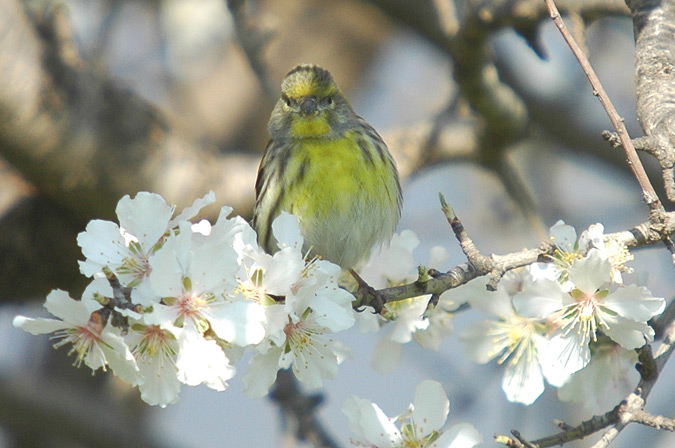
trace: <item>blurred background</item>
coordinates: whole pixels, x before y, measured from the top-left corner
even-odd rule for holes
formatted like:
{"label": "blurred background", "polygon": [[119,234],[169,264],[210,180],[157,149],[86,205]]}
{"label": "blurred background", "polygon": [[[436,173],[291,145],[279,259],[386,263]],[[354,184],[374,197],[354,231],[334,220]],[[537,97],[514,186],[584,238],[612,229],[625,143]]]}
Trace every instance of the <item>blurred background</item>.
{"label": "blurred background", "polygon": [[[203,387],[183,388],[180,402],[163,410],[142,404],[137,393],[106,373],[73,368],[65,350],[53,351],[47,337],[33,337],[11,326],[15,314],[44,315],[41,305],[51,288],[65,289],[77,298],[87,280],[78,273],[76,236],[91,218],[113,219],[118,198],[144,190],[158,192],[180,208],[214,189],[219,202],[205,211],[212,219],[221,205],[233,205],[237,214],[250,218],[256,169],[268,138],[266,125],[284,75],[298,63],[313,62],[330,70],[356,110],[385,137],[403,176],[404,208],[399,230],[413,229],[422,241],[416,252],[419,263],[427,262],[432,246],[443,245],[452,255],[443,270],[466,261],[438,205],[438,192],[443,193],[482,252],[503,254],[537,246],[559,218],[581,230],[601,221],[607,233],[626,230],[648,219],[638,185],[625,165],[623,152],[604,142],[599,133],[612,127],[578,65],[539,2],[356,1],[188,0],[0,0],[0,342],[0,447],[184,447],[301,446],[286,435],[276,406],[267,399],[254,401],[243,397],[239,375],[222,394]],[[469,421],[477,427],[490,447],[493,435],[517,429],[530,440],[555,433],[557,419],[575,425],[616,405],[637,383],[637,372],[614,384],[599,409],[559,402],[550,386],[532,407],[507,402],[500,386],[503,370],[495,364],[479,366],[468,361],[456,336],[467,323],[483,317],[469,312],[455,316],[456,335],[445,340],[439,352],[428,352],[412,343],[405,347],[400,368],[384,377],[369,366],[380,335],[361,334],[355,329],[340,337],[354,352],[327,387],[320,415],[338,442],[349,447],[349,429],[339,407],[352,394],[374,400],[391,416],[404,411],[422,378],[442,381],[451,402],[449,424]],[[622,1],[597,1],[566,10],[571,28],[584,45],[599,76],[634,138],[643,134],[635,114],[633,29],[629,13]],[[644,282],[657,297],[673,298],[672,266],[668,252],[659,246],[636,251],[629,283]],[[673,447],[674,435],[631,424],[612,446]],[[646,409],[655,414],[673,415],[674,367],[670,365],[662,375]],[[658,167],[647,158],[643,159],[657,189],[662,187]],[[590,440],[569,446],[591,446]]]}

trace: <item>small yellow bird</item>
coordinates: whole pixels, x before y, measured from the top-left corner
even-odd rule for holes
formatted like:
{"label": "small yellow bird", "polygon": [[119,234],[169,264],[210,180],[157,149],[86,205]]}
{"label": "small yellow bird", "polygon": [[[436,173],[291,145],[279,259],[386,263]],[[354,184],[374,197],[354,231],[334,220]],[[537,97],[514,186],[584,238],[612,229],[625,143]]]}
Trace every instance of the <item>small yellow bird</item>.
{"label": "small yellow bird", "polygon": [[345,270],[353,268],[368,255],[373,246],[389,241],[399,220],[402,201],[401,191],[396,165],[381,137],[364,119],[356,114],[328,71],[315,65],[303,64],[292,69],[283,80],[280,98],[276,104],[268,124],[270,140],[266,148],[258,171],[253,226],[257,230],[259,244],[270,254],[278,250],[271,228],[272,221],[284,210],[297,216],[304,241],[304,250],[339,265]]}

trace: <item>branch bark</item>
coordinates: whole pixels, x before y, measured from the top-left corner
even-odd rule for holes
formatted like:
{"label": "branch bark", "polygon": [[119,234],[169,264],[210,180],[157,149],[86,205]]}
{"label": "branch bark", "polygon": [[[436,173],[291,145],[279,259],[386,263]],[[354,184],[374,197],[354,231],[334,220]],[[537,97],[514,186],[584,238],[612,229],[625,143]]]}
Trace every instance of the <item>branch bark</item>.
{"label": "branch bark", "polygon": [[670,201],[675,201],[675,181],[672,170],[675,166],[675,11],[675,4],[671,1],[641,0],[626,0],[632,14],[636,46],[636,72],[637,114],[646,136],[648,143],[643,142],[643,146],[651,148],[650,152],[657,158],[662,170],[667,194]]}

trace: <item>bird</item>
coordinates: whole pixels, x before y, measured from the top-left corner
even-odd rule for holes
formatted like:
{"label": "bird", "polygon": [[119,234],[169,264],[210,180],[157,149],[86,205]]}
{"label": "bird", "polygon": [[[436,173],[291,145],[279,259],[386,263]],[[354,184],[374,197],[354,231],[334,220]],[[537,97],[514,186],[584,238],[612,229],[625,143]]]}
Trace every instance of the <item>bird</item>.
{"label": "bird", "polygon": [[279,249],[272,233],[272,222],[283,211],[296,215],[304,242],[303,250],[310,256],[327,260],[355,273],[353,269],[368,256],[372,248],[390,241],[401,216],[402,193],[396,164],[381,136],[365,119],[357,115],[328,70],[313,64],[299,64],[287,73],[281,85],[281,93],[268,122],[269,140],[260,163],[255,187],[256,199],[252,224],[257,233],[259,245],[272,255]]}

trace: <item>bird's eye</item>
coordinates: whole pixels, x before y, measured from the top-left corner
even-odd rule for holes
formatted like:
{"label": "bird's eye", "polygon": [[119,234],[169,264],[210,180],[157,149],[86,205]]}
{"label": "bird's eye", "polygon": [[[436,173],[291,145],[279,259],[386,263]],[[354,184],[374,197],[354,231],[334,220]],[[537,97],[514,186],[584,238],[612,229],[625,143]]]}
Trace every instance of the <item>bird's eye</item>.
{"label": "bird's eye", "polygon": [[283,99],[287,107],[291,107],[291,100],[287,97],[286,97]]}
{"label": "bird's eye", "polygon": [[332,106],[333,104],[333,99],[332,97],[328,97],[326,100],[328,106]]}

